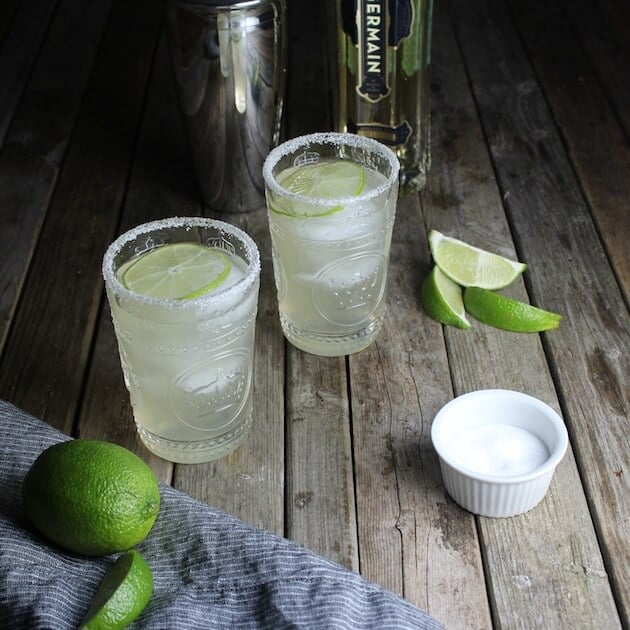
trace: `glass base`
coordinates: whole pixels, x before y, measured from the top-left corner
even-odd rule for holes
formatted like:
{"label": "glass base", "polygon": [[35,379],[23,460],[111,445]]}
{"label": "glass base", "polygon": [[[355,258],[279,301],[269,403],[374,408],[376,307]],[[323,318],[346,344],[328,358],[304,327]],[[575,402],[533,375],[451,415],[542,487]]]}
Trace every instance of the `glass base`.
{"label": "glass base", "polygon": [[137,430],[144,445],[154,454],[168,461],[189,464],[213,461],[228,455],[239,447],[243,442],[252,423],[251,413],[236,429],[222,436],[208,440],[188,442],[170,440],[150,432],[143,427],[138,426]]}
{"label": "glass base", "polygon": [[283,332],[287,340],[297,348],[311,354],[322,356],[342,356],[356,353],[366,348],[374,342],[382,326],[383,316],[373,320],[364,328],[349,335],[323,335],[304,330],[296,326],[280,314],[280,319]]}

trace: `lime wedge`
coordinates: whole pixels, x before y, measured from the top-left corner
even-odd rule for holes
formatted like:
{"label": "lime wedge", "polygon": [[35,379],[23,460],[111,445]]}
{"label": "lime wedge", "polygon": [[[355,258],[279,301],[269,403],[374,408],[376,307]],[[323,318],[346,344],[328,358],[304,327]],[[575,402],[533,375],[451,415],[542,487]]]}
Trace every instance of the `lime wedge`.
{"label": "lime wedge", "polygon": [[435,266],[422,284],[421,295],[422,304],[429,316],[441,323],[464,329],[470,328],[470,324],[466,318],[462,296],[462,290],[459,286],[440,271],[439,267]]}
{"label": "lime wedge", "polygon": [[[308,197],[324,199],[333,199],[358,196],[363,192],[366,177],[364,167],[354,162],[337,160],[332,162],[322,162],[297,166],[293,167],[282,172],[278,178],[278,183],[287,190],[293,193]],[[318,213],[316,204],[301,206],[293,200],[282,199],[281,208],[276,204],[270,204],[271,211],[278,214],[295,217],[318,217],[329,216],[342,210],[344,205],[335,205]]]}
{"label": "lime wedge", "polygon": [[80,626],[80,630],[121,630],[137,619],[146,607],[153,593],[153,578],[151,570],[148,564],[136,550],[131,550],[121,555],[106,573],[98,589],[94,599],[85,617]]}
{"label": "lime wedge", "polygon": [[494,327],[515,332],[539,332],[559,328],[562,316],[556,313],[544,310],[485,289],[476,287],[467,287],[464,293],[464,302],[466,310],[479,321]]}
{"label": "lime wedge", "polygon": [[132,260],[124,265],[119,272],[119,277],[123,285],[130,290],[145,296],[158,299],[192,299],[203,295],[222,285],[231,270],[231,261],[228,255],[217,249],[209,248],[197,243],[175,243],[161,246]]}
{"label": "lime wedge", "polygon": [[490,289],[498,289],[510,285],[527,267],[524,263],[516,262],[473,246],[454,238],[446,236],[433,229],[429,234],[429,245],[435,263],[440,267],[441,271],[458,284],[465,287],[472,286]]}

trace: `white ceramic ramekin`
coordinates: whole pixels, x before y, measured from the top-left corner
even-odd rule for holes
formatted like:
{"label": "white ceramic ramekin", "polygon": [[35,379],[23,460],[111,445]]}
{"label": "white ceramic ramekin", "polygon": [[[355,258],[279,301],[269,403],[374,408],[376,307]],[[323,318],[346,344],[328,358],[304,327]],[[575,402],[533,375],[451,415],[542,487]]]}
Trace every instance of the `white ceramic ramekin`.
{"label": "white ceramic ramekin", "polygon": [[[431,432],[432,441],[439,458],[445,487],[450,496],[462,507],[475,514],[492,517],[507,517],[523,513],[535,507],[545,496],[555,469],[565,453],[568,445],[568,436],[564,423],[557,413],[543,402],[529,395],[509,390],[490,389],[472,392],[453,399],[440,410],[434,419]],[[510,467],[512,454],[521,461],[520,471],[516,474]],[[527,454],[534,451],[532,444],[539,445],[537,458]],[[518,435],[525,437],[520,445]],[[484,440],[493,442],[491,448]],[[499,460],[504,463],[503,470],[499,464]],[[505,437],[506,433],[510,434],[510,440]],[[498,438],[493,440],[493,431]]]}

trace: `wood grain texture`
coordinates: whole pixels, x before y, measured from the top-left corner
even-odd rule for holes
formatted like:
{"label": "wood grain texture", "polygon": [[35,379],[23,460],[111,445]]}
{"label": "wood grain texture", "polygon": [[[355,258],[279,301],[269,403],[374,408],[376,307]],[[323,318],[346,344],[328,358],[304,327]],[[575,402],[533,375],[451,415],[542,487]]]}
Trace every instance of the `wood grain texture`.
{"label": "wood grain texture", "polygon": [[33,252],[41,227],[56,173],[42,160],[29,156],[22,156],[6,149],[0,153],[0,221],[2,225],[0,232],[0,298],[0,353],[4,347]]}
{"label": "wood grain texture", "polygon": [[[13,2],[3,3],[2,18],[0,25],[0,82],[2,88],[0,92],[0,147],[2,146],[6,133],[35,61],[38,57],[39,48],[48,28],[55,9],[55,2],[43,2],[36,0],[23,0],[17,8]],[[2,31],[7,31],[9,22],[11,26],[5,38]]]}
{"label": "wood grain texture", "polygon": [[[97,42],[101,38],[110,4],[96,5],[86,20],[84,2],[65,1],[49,27],[46,17],[52,15],[55,4],[51,2],[38,3],[35,10],[28,1],[22,4],[11,31],[11,38],[0,50],[0,180],[0,275],[3,279],[0,285],[0,350],[3,345],[51,197],[93,61]],[[13,117],[13,109],[19,96],[20,107]],[[37,34],[29,30],[38,26],[42,32]],[[22,56],[38,54],[27,62]],[[46,36],[38,47],[45,31]]]}
{"label": "wood grain texture", "polygon": [[[177,106],[161,22],[161,3],[94,0],[88,9],[77,0],[7,0],[0,4],[0,87],[0,135],[0,395],[74,436],[101,438],[122,444],[147,460],[162,481],[248,522],[293,539],[425,608],[449,628],[630,628],[628,435],[630,322],[628,315],[628,63],[630,6],[626,0],[555,0],[551,3],[493,0],[436,2],[432,70],[433,164],[425,191],[400,200],[392,247],[386,322],[374,346],[354,356],[330,359],[303,354],[285,342],[279,326],[266,211],[216,216],[245,228],[260,245],[262,269],[255,353],[254,426],[242,447],[224,459],[204,465],[174,465],[150,454],[137,438],[101,277],[102,253],[119,232],[154,218],[205,213]],[[475,518],[447,498],[429,433],[433,416],[452,396],[484,387],[507,387],[534,394],[563,414],[572,443],[542,504],[527,514],[509,519]],[[440,326],[421,310],[419,286],[431,266],[426,235],[431,227],[529,264],[527,272],[504,293],[565,314],[560,329],[543,335],[515,335],[475,323],[468,332]],[[289,1],[289,66],[284,137],[331,127],[333,85],[327,52],[335,46],[331,2]]]}
{"label": "wood grain texture", "polygon": [[[451,11],[508,216],[521,259],[537,261],[536,269],[525,275],[529,293],[534,303],[565,314],[565,321],[558,331],[545,335],[544,339],[576,457],[581,464],[583,480],[618,603],[622,601],[621,618],[627,621],[628,562],[610,564],[611,549],[625,555],[628,551],[621,541],[629,539],[629,494],[627,480],[614,471],[627,470],[629,454],[626,425],[628,414],[628,355],[620,349],[629,347],[629,322],[625,305],[553,123],[503,5],[485,1],[472,12],[466,3],[451,1]],[[605,580],[601,579],[597,605],[590,610],[593,622],[616,627],[619,623]],[[582,580],[591,581],[590,562],[585,562]],[[588,252],[587,258],[573,255],[577,251]],[[598,567],[593,571],[601,578],[603,574]]]}
{"label": "wood grain texture", "polygon": [[[575,623],[596,623],[602,611],[615,621],[614,605],[606,582],[602,580],[597,602],[590,602],[592,583],[575,567],[582,564],[603,575],[603,564],[574,459],[569,453],[557,471],[551,488],[543,504],[525,515],[509,519],[478,519],[484,562],[495,622],[500,627],[562,627]],[[501,199],[461,62],[451,29],[445,27],[441,45],[435,52],[436,65],[450,69],[443,77],[438,75],[433,107],[434,117],[433,171],[426,193],[425,216],[428,224],[477,245],[515,259],[508,223],[502,211]],[[520,335],[492,329],[472,320],[472,328],[466,332],[446,327],[446,339],[456,394],[485,388],[504,388],[527,392],[559,408],[538,335]],[[520,280],[506,292],[516,298],[527,302],[524,283]],[[455,171],[449,166],[456,161],[466,166]]]}
{"label": "wood grain texture", "polygon": [[358,571],[356,516],[354,500],[353,467],[349,419],[349,407],[345,361],[343,357],[329,358],[310,355],[288,345],[287,367],[287,537],[352,570]]}
{"label": "wood grain texture", "polygon": [[149,2],[141,2],[131,9],[119,5],[110,17],[110,27],[99,53],[75,127],[74,133],[45,223],[29,269],[29,280],[24,290],[11,336],[5,346],[0,384],[0,396],[69,433],[74,421],[102,289],[100,266],[104,249],[113,236],[120,206],[125,189],[131,155],[160,18],[160,8]]}
{"label": "wood grain texture", "polygon": [[[513,0],[509,4],[547,101],[550,105],[554,119],[561,132],[571,160],[614,268],[617,272],[626,301],[630,295],[630,249],[627,242],[630,231],[630,145],[616,115],[610,108],[606,94],[593,70],[592,56],[588,57],[567,20],[567,12],[572,20],[580,20],[585,38],[591,31],[602,33],[599,29],[584,29],[584,21],[594,19],[592,7],[587,16],[584,2],[573,3],[570,11],[561,11],[551,4],[544,15],[532,10],[531,4],[517,0]],[[620,90],[625,85],[628,90],[627,96],[620,105],[624,111],[630,111],[630,79],[627,73],[614,82]],[[606,68],[622,67],[606,58],[599,64]],[[630,52],[626,56],[630,65]]]}
{"label": "wood grain texture", "polygon": [[491,628],[490,617],[484,584],[483,570],[473,517],[456,506],[447,498],[442,482],[438,461],[430,440],[431,422],[440,407],[452,398],[452,386],[441,326],[426,316],[419,304],[420,285],[430,266],[427,241],[417,196],[409,196],[399,201],[392,248],[388,286],[388,310],[384,326],[373,346],[350,358],[350,365],[361,573],[426,609],[449,628]]}
{"label": "wood grain texture", "polygon": [[586,51],[610,102],[611,108],[618,117],[626,133],[626,137],[630,140],[630,78],[626,70],[630,63],[630,39],[627,34],[630,27],[630,4],[624,0],[598,0],[592,3],[585,0],[579,0],[572,2],[561,0],[567,22],[571,24],[579,36],[583,47]]}

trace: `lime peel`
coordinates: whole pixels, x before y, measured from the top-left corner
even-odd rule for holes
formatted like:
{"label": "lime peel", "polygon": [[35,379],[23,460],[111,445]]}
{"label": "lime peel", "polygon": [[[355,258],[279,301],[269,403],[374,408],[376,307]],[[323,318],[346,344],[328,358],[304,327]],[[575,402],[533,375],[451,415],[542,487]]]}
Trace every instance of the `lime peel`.
{"label": "lime peel", "polygon": [[137,550],[133,549],[121,555],[105,574],[89,609],[80,626],[80,630],[96,630],[115,629],[119,630],[126,627],[141,615],[146,607],[153,593],[154,585],[151,569],[146,561]]}
{"label": "lime peel", "polygon": [[470,328],[470,324],[466,317],[462,295],[462,288],[441,272],[439,267],[435,265],[423,283],[421,291],[421,297],[424,308],[431,317],[441,323],[464,329]]}
{"label": "lime peel", "polygon": [[540,332],[555,329],[560,326],[562,315],[539,308],[523,302],[518,301],[486,289],[475,287],[467,287],[464,292],[464,302],[466,310],[474,317],[481,322],[494,327],[513,332]]}
{"label": "lime peel", "polygon": [[508,286],[527,268],[526,264],[509,259],[468,244],[460,240],[445,235],[435,230],[431,230],[429,234],[429,245],[434,261],[444,274],[462,287],[474,286],[489,289],[499,289]]}
{"label": "lime peel", "polygon": [[[491,290],[501,288],[513,282],[527,267],[524,263],[514,261],[470,245],[457,239],[446,236],[435,230],[429,232],[429,243],[435,266],[422,284],[421,297],[424,308],[432,318],[442,323],[462,328],[469,328],[470,324],[466,318],[466,312],[487,325],[513,332],[540,332],[559,328],[562,315],[506,297]],[[465,287],[462,300],[461,287]]]}
{"label": "lime peel", "polygon": [[337,205],[323,212],[319,213],[298,212],[294,210],[282,210],[270,202],[269,208],[273,213],[284,216],[295,218],[316,218],[330,216],[343,210],[344,205]]}
{"label": "lime peel", "polygon": [[138,456],[119,445],[98,440],[77,439],[63,442],[50,446],[39,455],[27,473],[22,488],[24,512],[27,519],[38,532],[63,549],[81,555],[96,556],[125,551],[134,547],[148,535],[158,515],[160,504],[160,489],[153,470]]}

